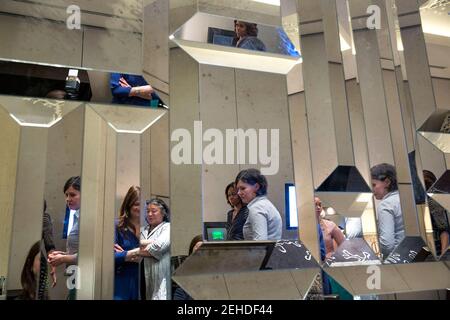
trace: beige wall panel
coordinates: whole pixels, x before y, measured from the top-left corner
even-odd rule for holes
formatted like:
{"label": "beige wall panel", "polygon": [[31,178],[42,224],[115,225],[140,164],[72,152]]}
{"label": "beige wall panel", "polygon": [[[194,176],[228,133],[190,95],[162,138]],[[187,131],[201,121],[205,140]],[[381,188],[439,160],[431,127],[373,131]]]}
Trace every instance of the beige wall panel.
{"label": "beige wall panel", "polygon": [[19,157],[17,165],[16,192],[14,200],[14,209],[9,264],[7,289],[12,290],[22,288],[20,280],[22,269],[27,255],[32,245],[37,241],[41,239],[42,233],[43,205],[45,182],[47,152],[48,132],[47,128],[26,127],[22,127],[20,135],[19,153]]}
{"label": "beige wall panel", "polygon": [[129,188],[133,185],[139,186],[140,182],[140,135],[132,133],[117,133],[117,170],[115,174],[117,174],[117,188],[115,193],[116,195],[116,207],[119,208]]}
{"label": "beige wall panel", "polygon": [[450,287],[450,280],[449,271],[444,263],[428,262],[426,263],[419,263],[402,265],[400,271],[401,275],[404,280],[408,285],[410,291],[421,291],[437,289],[444,289]]}
{"label": "beige wall panel", "polygon": [[401,111],[407,146],[408,152],[415,150],[416,132],[412,109],[412,104],[411,97],[409,89],[409,85],[407,81],[401,81],[401,70],[397,67],[395,72],[397,73],[397,82],[399,90],[399,94],[401,105]]}
{"label": "beige wall panel", "polygon": [[51,22],[44,20],[37,20],[24,17],[10,16],[6,16],[2,15],[0,21],[0,37],[2,40],[2,45],[0,48],[0,57],[3,59],[10,59],[73,66],[81,66],[82,58],[82,32],[78,30],[68,30],[65,24]]}
{"label": "beige wall panel", "polygon": [[110,73],[106,72],[97,71],[91,70],[87,71],[89,79],[92,92],[92,97],[90,102],[107,103],[111,103],[113,97],[111,92],[110,83]]}
{"label": "beige wall panel", "polygon": [[402,116],[398,90],[396,81],[395,72],[388,70],[382,70],[386,97],[386,102],[388,110],[388,114],[393,150],[395,150],[394,155],[397,173],[397,178],[399,183],[411,183],[411,177],[407,152],[405,133]]}
{"label": "beige wall panel", "polygon": [[[236,69],[236,92],[238,127],[245,130],[249,128],[260,129],[268,129],[268,135],[270,136],[270,129],[279,129],[279,165],[278,172],[274,175],[266,175],[268,182],[268,197],[276,207],[280,213],[283,220],[283,238],[298,238],[293,233],[285,231],[285,201],[284,197],[285,183],[293,182],[294,178],[293,174],[292,151],[291,138],[286,80],[285,76],[251,71],[240,70]],[[242,165],[240,169],[255,167],[255,165]],[[260,168],[269,167],[266,165],[256,165]],[[269,137],[266,141],[271,141]]]}
{"label": "beige wall panel", "polygon": [[[226,213],[231,209],[229,204],[227,204],[224,191],[229,182],[233,182],[239,171],[239,166],[237,162],[237,141],[234,149],[235,157],[234,164],[226,165],[226,129],[235,129],[237,125],[236,94],[235,89],[235,69],[203,65],[200,65],[200,115],[203,127],[203,132],[210,128],[214,128],[220,130],[224,136],[223,147],[223,160],[224,164],[219,164],[203,165],[203,217],[204,221],[226,221],[227,218]],[[205,142],[203,147],[206,147],[211,142]]]}
{"label": "beige wall panel", "polygon": [[3,133],[0,142],[0,148],[3,154],[0,158],[0,240],[3,245],[0,251],[0,276],[6,277],[8,273],[8,266],[10,253],[11,235],[13,225],[14,207],[14,202],[16,187],[16,176],[18,163],[20,135],[20,128],[3,108],[0,106],[0,124]]}
{"label": "beige wall panel", "polygon": [[82,67],[105,70],[115,70],[126,73],[142,74],[142,35],[137,33],[101,29],[85,27],[83,43],[83,54]]}
{"label": "beige wall panel", "polygon": [[381,290],[373,289],[369,289],[367,286],[367,279],[371,276],[367,272],[367,266],[357,267],[350,267],[342,268],[345,276],[351,284],[354,294],[360,295],[369,294],[377,294],[395,292],[407,291],[409,288],[407,283],[403,279],[401,275],[397,269],[395,265],[384,265],[380,271],[381,277]]}
{"label": "beige wall panel", "polygon": [[[335,138],[337,150],[338,161],[340,165],[345,165],[350,166],[355,165],[354,152],[352,141],[351,129],[346,88],[343,68],[343,64],[332,63],[328,64],[330,80],[330,87],[332,95],[333,106],[332,109],[334,121],[335,133]],[[321,146],[326,149],[325,145]]]}
{"label": "beige wall panel", "polygon": [[165,0],[156,0],[158,1],[153,1],[144,8],[143,46],[143,71],[165,83],[169,82],[169,8],[169,1]]}
{"label": "beige wall panel", "polygon": [[369,161],[371,166],[384,162],[394,164],[393,152],[388,119],[383,82],[379,60],[377,45],[376,33],[372,31],[363,30],[354,32],[356,51],[358,54],[356,56],[358,68],[358,74],[360,81],[360,86],[363,105],[365,123],[369,149]]}
{"label": "beige wall panel", "polygon": [[243,0],[197,0],[199,11],[210,14],[224,16],[266,25],[281,26],[281,19],[280,8],[281,7],[255,1]]}
{"label": "beige wall panel", "polygon": [[298,217],[299,225],[298,234],[300,239],[310,251],[316,260],[320,262],[319,240],[317,230],[317,220],[315,215],[314,200],[314,190],[311,165],[309,142],[308,125],[306,115],[306,106],[304,92],[289,96],[290,121],[292,144],[292,149],[294,168],[294,175],[295,179]]}
{"label": "beige wall panel", "polygon": [[152,163],[151,140],[151,127],[140,135],[140,180],[139,185],[141,189],[141,212],[140,221],[141,225],[145,225],[145,219],[146,209],[145,200],[149,200],[151,198],[152,190]]}
{"label": "beige wall panel", "polygon": [[338,159],[333,115],[332,108],[332,98],[330,88],[330,79],[325,44],[323,34],[316,34],[301,37],[302,47],[303,49],[302,54],[305,61],[303,64],[303,74],[305,89],[309,134],[311,152],[314,183],[314,188],[318,188],[323,181],[329,176],[338,165]]}
{"label": "beige wall panel", "polygon": [[402,40],[404,48],[404,52],[406,69],[413,105],[414,115],[417,129],[421,126],[435,110],[436,106],[436,101],[434,96],[427,55],[424,37],[421,26],[402,29],[401,32]]}
{"label": "beige wall panel", "polygon": [[450,79],[434,78],[432,78],[432,81],[437,108],[450,110]]}
{"label": "beige wall panel", "polygon": [[[10,14],[17,14],[23,16],[31,17],[44,20],[52,20],[66,24],[67,19],[72,15],[72,11],[68,14],[66,10],[69,6],[74,4],[79,6],[81,11],[81,24],[85,25],[118,30],[130,30],[136,32],[140,32],[142,28],[142,5],[139,9],[135,8],[131,9],[134,5],[124,0],[119,0],[124,4],[128,4],[128,10],[118,9],[116,14],[107,12],[112,12],[108,6],[109,2],[98,2],[99,6],[88,5],[85,0],[84,3],[70,1],[66,1],[65,5],[61,5],[55,4],[55,1],[45,1],[27,3],[13,0],[3,0],[0,6],[0,11]],[[134,11],[133,16],[129,12],[130,9]]]}
{"label": "beige wall panel", "polygon": [[170,11],[169,22],[169,34],[173,34],[176,31],[197,12],[197,0],[169,0],[169,7]]}
{"label": "beige wall panel", "polygon": [[117,141],[119,138],[115,131],[111,128],[107,126],[106,139],[105,165],[104,196],[104,217],[102,235],[102,243],[101,276],[101,300],[112,300],[114,295],[114,271],[115,266],[113,250],[110,249],[113,248],[115,240],[115,218],[119,209],[115,203],[116,198],[117,168],[117,150],[121,147]]}
{"label": "beige wall panel", "polygon": [[128,18],[138,18],[138,12],[142,11],[142,0],[113,0],[102,2],[98,1],[86,0],[75,0],[75,4],[73,0],[41,0],[38,2],[52,5],[66,7],[72,4],[78,5],[82,10],[91,11],[112,15],[115,15]]}
{"label": "beige wall panel", "polygon": [[178,277],[176,282],[180,284],[181,287],[192,288],[188,293],[196,300],[226,300],[230,299],[227,286],[224,275],[220,274],[205,274],[207,275],[186,276],[182,277]]}
{"label": "beige wall panel", "polygon": [[355,78],[350,80],[346,81],[346,88],[352,133],[352,137],[355,159],[355,165],[359,170],[360,173],[368,185],[370,185],[370,168],[368,160],[368,150],[364,119],[364,114],[363,110],[361,94],[359,85]]}
{"label": "beige wall panel", "polygon": [[243,300],[253,299],[268,300],[286,300],[290,299],[295,300],[303,299],[290,272],[285,270],[285,271],[277,270],[275,271],[267,271],[248,273],[232,273],[224,275],[230,297],[230,299]]}
{"label": "beige wall panel", "polygon": [[169,197],[169,176],[170,156],[169,143],[170,139],[169,126],[169,114],[167,113],[154,124],[150,127],[151,133],[151,149],[150,153],[151,161],[150,159],[151,167],[151,193],[162,196]]}
{"label": "beige wall panel", "polygon": [[426,235],[423,233],[421,234],[419,228],[419,221],[418,212],[416,208],[413,190],[411,184],[399,184],[399,192],[405,230],[405,236],[412,236],[421,235],[424,240],[426,239]]}
{"label": "beige wall panel", "polygon": [[107,145],[106,133],[108,128],[104,120],[90,107],[86,107],[83,148],[82,173],[81,177],[82,181],[80,217],[79,247],[78,256],[78,263],[80,275],[80,288],[77,292],[77,300],[83,300],[100,299],[102,286],[101,278],[103,243],[103,227],[104,201],[105,191],[104,187],[105,177],[106,143]]}
{"label": "beige wall panel", "polygon": [[[186,164],[176,165],[171,160],[170,165],[170,194],[172,215],[171,220],[171,251],[173,256],[187,254],[190,241],[195,235],[203,233],[202,221],[201,165],[190,165]],[[194,121],[199,121],[198,86],[198,63],[196,62],[180,49],[177,48],[170,51],[170,89],[171,93],[170,98],[170,111],[169,126],[171,134],[175,130],[181,128],[187,129],[191,134],[192,141],[193,139],[193,129]],[[179,142],[171,142],[171,150],[175,145]]]}

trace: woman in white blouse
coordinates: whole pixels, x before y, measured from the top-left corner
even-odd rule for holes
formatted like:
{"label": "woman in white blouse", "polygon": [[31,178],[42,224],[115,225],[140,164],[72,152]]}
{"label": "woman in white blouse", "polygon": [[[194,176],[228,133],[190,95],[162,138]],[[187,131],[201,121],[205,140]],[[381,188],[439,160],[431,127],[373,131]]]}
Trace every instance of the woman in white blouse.
{"label": "woman in white blouse", "polygon": [[170,246],[170,236],[169,209],[166,203],[160,199],[155,198],[147,201],[147,213],[146,220],[148,225],[141,228],[141,256],[145,256],[144,263],[146,286],[146,300],[166,300],[171,298],[171,269]]}

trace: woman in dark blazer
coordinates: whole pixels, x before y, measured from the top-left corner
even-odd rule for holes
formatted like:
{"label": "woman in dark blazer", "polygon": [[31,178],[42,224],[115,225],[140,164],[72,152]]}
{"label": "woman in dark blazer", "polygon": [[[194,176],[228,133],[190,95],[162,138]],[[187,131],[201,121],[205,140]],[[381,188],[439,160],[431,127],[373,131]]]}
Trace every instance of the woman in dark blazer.
{"label": "woman in dark blazer", "polygon": [[140,235],[140,188],[136,186],[132,186],[128,191],[120,208],[119,219],[116,224],[115,241],[114,249],[115,251],[115,267],[114,290],[114,300],[135,300],[139,299],[139,263],[141,259],[139,255]]}
{"label": "woman in dark blazer", "polygon": [[240,198],[237,194],[237,190],[235,187],[234,181],[233,183],[228,184],[225,191],[227,202],[232,208],[227,214],[227,223],[226,227],[227,231],[227,240],[244,240],[243,231],[243,227],[247,219],[248,215],[248,210],[247,206],[243,204]]}

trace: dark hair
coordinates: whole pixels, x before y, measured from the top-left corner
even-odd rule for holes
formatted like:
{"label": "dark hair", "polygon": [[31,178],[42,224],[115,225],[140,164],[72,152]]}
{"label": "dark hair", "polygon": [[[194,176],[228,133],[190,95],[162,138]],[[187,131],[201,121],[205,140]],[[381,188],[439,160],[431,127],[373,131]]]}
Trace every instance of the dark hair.
{"label": "dark hair", "polygon": [[67,180],[64,186],[63,192],[65,193],[70,187],[73,187],[75,190],[80,191],[81,191],[81,178],[78,176],[73,176]]}
{"label": "dark hair", "polygon": [[228,190],[231,188],[235,188],[235,186],[236,186],[234,182],[232,182],[228,184],[225,189],[225,194],[227,203],[231,206],[231,204],[228,199]]}
{"label": "dark hair", "polygon": [[436,177],[431,171],[427,170],[423,170],[424,181],[426,190],[429,190],[434,183],[435,183],[437,179]]}
{"label": "dark hair", "polygon": [[33,266],[36,255],[40,253],[40,241],[36,241],[30,249],[27,256],[22,270],[21,277],[21,282],[23,290],[21,295],[21,299],[28,300],[36,300],[37,283],[37,279],[33,271]]}
{"label": "dark hair", "polygon": [[122,232],[127,228],[131,228],[135,234],[136,232],[135,227],[131,224],[130,219],[130,210],[133,205],[140,197],[140,187],[136,186],[131,186],[128,191],[124,199],[120,208],[119,215],[119,221],[117,227]]}
{"label": "dark hair", "polygon": [[153,198],[147,201],[146,202],[147,207],[148,205],[153,204],[159,207],[163,216],[163,221],[168,222],[170,221],[170,210],[168,206],[162,199],[157,198]]}
{"label": "dark hair", "polygon": [[256,191],[257,196],[266,195],[267,193],[268,183],[266,177],[263,175],[261,173],[258,169],[250,168],[252,169],[247,169],[240,171],[235,180],[235,184],[237,185],[239,181],[253,185],[254,185],[258,183],[260,187],[257,192]]}
{"label": "dark hair", "polygon": [[396,170],[394,166],[390,164],[384,163],[373,166],[371,169],[371,178],[377,180],[384,181],[385,179],[389,179],[390,183],[388,189],[389,192],[393,191],[398,190],[397,179],[396,174]]}
{"label": "dark hair", "polygon": [[196,244],[199,242],[203,241],[203,237],[202,235],[198,235],[196,236],[191,240],[189,248],[189,255],[191,255]]}
{"label": "dark hair", "polygon": [[237,22],[243,23],[244,24],[246,28],[246,32],[247,36],[250,36],[257,37],[258,33],[258,31],[257,24],[253,23],[251,23],[239,20],[234,20],[234,24],[236,27]]}

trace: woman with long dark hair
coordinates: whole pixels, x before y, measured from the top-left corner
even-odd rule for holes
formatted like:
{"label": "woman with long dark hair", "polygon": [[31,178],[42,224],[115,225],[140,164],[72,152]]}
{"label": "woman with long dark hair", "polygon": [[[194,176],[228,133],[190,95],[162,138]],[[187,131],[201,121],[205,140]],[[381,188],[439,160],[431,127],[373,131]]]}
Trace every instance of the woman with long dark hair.
{"label": "woman with long dark hair", "polygon": [[37,283],[39,278],[40,268],[40,240],[31,247],[26,258],[22,271],[21,276],[21,284],[23,289],[21,294],[18,298],[21,300],[36,300],[37,290]]}
{"label": "woman with long dark hair", "polygon": [[114,290],[114,300],[135,300],[139,299],[139,251],[140,219],[140,188],[137,186],[132,186],[129,189],[120,208],[119,217],[115,227],[115,243],[114,247],[115,253],[115,267]]}
{"label": "woman with long dark hair", "polygon": [[242,203],[242,201],[238,195],[236,187],[234,182],[229,183],[225,190],[225,194],[227,202],[232,208],[227,214],[227,222],[226,227],[227,231],[227,235],[226,239],[229,241],[234,240],[244,240],[243,227],[247,219],[248,215],[248,209],[246,205]]}

